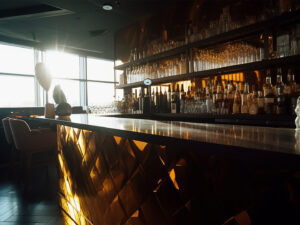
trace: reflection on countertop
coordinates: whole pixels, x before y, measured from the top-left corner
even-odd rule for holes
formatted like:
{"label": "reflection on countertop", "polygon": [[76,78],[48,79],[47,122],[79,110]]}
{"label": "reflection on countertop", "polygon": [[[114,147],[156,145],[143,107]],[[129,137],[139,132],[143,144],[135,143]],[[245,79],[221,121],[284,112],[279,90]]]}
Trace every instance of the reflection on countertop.
{"label": "reflection on countertop", "polygon": [[145,137],[148,142],[150,137],[157,138],[163,141],[170,141],[170,138],[183,141],[206,143],[240,147],[277,152],[300,155],[300,130],[288,128],[276,128],[238,125],[198,123],[171,121],[162,121],[142,119],[135,119],[103,116],[88,114],[75,114],[70,116],[70,121],[47,119],[41,117],[33,118],[35,120],[42,120],[88,130],[108,132],[121,136],[126,135],[132,137],[132,139],[143,140]]}

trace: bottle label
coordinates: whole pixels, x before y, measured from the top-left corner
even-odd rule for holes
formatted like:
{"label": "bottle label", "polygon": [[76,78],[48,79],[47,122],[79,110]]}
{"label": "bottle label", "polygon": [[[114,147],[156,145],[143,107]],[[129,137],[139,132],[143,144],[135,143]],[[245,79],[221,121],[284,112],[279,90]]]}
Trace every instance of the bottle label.
{"label": "bottle label", "polygon": [[258,97],[257,102],[259,108],[263,108],[264,106],[264,98],[259,98]]}
{"label": "bottle label", "polygon": [[284,89],[284,94],[288,95],[291,94],[292,91],[290,86],[286,86]]}
{"label": "bottle label", "polygon": [[248,112],[248,106],[246,105],[242,105],[241,108],[241,113],[243,114],[247,114]]}
{"label": "bottle label", "polygon": [[264,91],[264,96],[268,96],[267,95],[272,93],[272,89],[270,88],[265,88]]}
{"label": "bottle label", "polygon": [[233,104],[233,114],[240,113],[240,105],[238,104]]}
{"label": "bottle label", "polygon": [[269,98],[265,97],[264,99],[264,103],[267,104],[273,104],[274,102],[274,98]]}
{"label": "bottle label", "polygon": [[221,93],[217,93],[216,96],[216,100],[219,101],[217,100],[222,100],[222,94]]}
{"label": "bottle label", "polygon": [[176,103],[171,103],[171,113],[176,113]]}
{"label": "bottle label", "polygon": [[228,99],[233,99],[233,94],[231,93],[228,94]]}
{"label": "bottle label", "polygon": [[257,115],[258,113],[258,106],[255,104],[251,104],[250,108],[249,109],[249,114],[252,115]]}

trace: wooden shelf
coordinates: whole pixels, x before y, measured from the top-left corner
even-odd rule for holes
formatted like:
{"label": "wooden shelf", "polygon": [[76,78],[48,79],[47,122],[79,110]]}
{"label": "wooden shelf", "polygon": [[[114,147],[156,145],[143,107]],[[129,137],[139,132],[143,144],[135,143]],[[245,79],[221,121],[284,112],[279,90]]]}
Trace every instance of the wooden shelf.
{"label": "wooden shelf", "polygon": [[[152,84],[154,85],[179,81],[188,80],[192,78],[201,78],[219,75],[227,74],[232,73],[243,72],[251,70],[264,69],[271,67],[278,66],[289,65],[297,63],[300,63],[300,55],[293,55],[295,56],[290,56],[286,57],[260,61],[256,62],[249,63],[237,65],[214,69],[196,72],[191,73],[172,76],[155,79],[152,80]],[[130,88],[139,87],[144,85],[143,82],[137,82],[135,83],[134,83],[116,86],[120,89],[126,88]]]}
{"label": "wooden shelf", "polygon": [[233,30],[211,37],[201,40],[185,45],[163,52],[138,60],[120,65],[115,67],[116,70],[123,70],[130,66],[134,66],[164,59],[169,58],[176,55],[185,53],[187,51],[191,48],[195,47],[200,48],[204,48],[234,40],[238,40],[248,36],[261,33],[265,31],[265,30],[269,30],[275,26],[277,27],[295,22],[300,20],[300,11],[294,12],[286,13],[268,20],[249,25]]}

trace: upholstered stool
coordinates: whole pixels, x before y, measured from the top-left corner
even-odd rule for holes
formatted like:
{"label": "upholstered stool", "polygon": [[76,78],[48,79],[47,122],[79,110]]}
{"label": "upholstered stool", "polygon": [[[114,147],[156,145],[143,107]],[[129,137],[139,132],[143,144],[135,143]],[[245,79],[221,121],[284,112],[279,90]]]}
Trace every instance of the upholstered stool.
{"label": "upholstered stool", "polygon": [[49,129],[30,129],[29,125],[23,120],[19,119],[9,119],[9,122],[12,133],[12,138],[15,146],[17,150],[21,151],[21,172],[25,187],[26,191],[27,187],[30,174],[31,168],[39,166],[48,166],[54,159],[54,154],[57,147],[57,141],[56,132]]}

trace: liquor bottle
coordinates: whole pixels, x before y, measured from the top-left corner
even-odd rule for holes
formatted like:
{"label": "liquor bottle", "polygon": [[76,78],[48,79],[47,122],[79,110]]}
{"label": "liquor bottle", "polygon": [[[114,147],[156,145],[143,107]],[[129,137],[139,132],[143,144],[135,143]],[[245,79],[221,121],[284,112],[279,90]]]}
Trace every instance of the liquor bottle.
{"label": "liquor bottle", "polygon": [[162,92],[162,87],[160,86],[159,96],[158,101],[159,103],[158,112],[163,113],[161,112],[165,112],[166,101],[165,103],[164,98],[164,96]]}
{"label": "liquor bottle", "polygon": [[189,71],[189,73],[193,73],[194,72],[193,61],[193,57],[191,53],[188,59]]}
{"label": "liquor bottle", "polygon": [[217,82],[216,100],[217,114],[221,114],[222,109],[223,97],[223,92],[222,87],[223,89],[222,84],[220,80],[219,82]]}
{"label": "liquor bottle", "polygon": [[184,86],[185,85],[181,84],[180,96],[180,100],[184,100],[185,98]]}
{"label": "liquor bottle", "polygon": [[263,88],[264,94],[264,112],[267,114],[272,114],[274,112],[274,108],[275,96],[273,93],[273,89],[271,81],[270,70],[267,70],[267,74],[266,81]]}
{"label": "liquor bottle", "polygon": [[238,114],[242,111],[240,111],[241,105],[241,96],[240,92],[239,83],[236,83],[236,88],[234,96],[234,101],[233,105],[232,114]]}
{"label": "liquor bottle", "polygon": [[185,101],[186,95],[185,97],[184,86],[185,85],[181,84],[180,97],[180,113],[184,113]]}
{"label": "liquor bottle", "polygon": [[258,113],[258,95],[255,89],[255,87],[253,84],[252,88],[252,92],[251,97],[248,97],[248,102],[250,102],[249,107],[249,114],[252,115],[257,115]]}
{"label": "liquor bottle", "polygon": [[176,91],[175,88],[175,86],[173,86],[173,91],[174,89],[175,91],[172,92],[171,109],[171,113],[179,113],[180,109],[179,96],[179,84],[177,84],[177,86]]}
{"label": "liquor bottle", "polygon": [[206,94],[206,102],[205,100],[206,106],[206,112],[208,113],[212,113],[212,103],[211,90],[210,81],[208,80],[206,84],[206,90],[205,88]]}
{"label": "liquor bottle", "polygon": [[226,87],[224,90],[222,105],[221,112],[222,115],[226,115],[229,114],[229,105],[228,94],[228,90]]}
{"label": "liquor bottle", "polygon": [[179,113],[180,111],[180,95],[179,88],[179,84],[177,84],[176,93],[176,113]]}
{"label": "liquor bottle", "polygon": [[139,110],[139,103],[137,97],[137,89],[135,89],[135,91],[133,99],[133,111],[135,111],[135,112]]}
{"label": "liquor bottle", "polygon": [[155,94],[156,96],[155,90],[153,87],[152,91],[152,95],[150,91],[150,106],[151,112],[155,112],[156,108],[155,101],[156,99]]}
{"label": "liquor bottle", "polygon": [[155,100],[155,112],[158,112],[160,107],[160,97],[158,87],[156,87]]}
{"label": "liquor bottle", "polygon": [[200,91],[199,111],[201,113],[206,113],[206,97],[205,88],[201,88]]}
{"label": "liquor bottle", "polygon": [[258,114],[264,114],[264,100],[263,93],[262,91],[258,91],[257,106],[258,104]]}
{"label": "liquor bottle", "polygon": [[285,114],[285,97],[283,92],[284,88],[284,85],[282,81],[281,68],[279,68],[277,72],[277,80],[275,90],[276,88],[276,114],[281,115]]}
{"label": "liquor bottle", "polygon": [[241,113],[244,114],[248,114],[249,112],[248,104],[249,92],[249,86],[247,82],[245,82],[243,91],[241,95]]}
{"label": "liquor bottle", "polygon": [[143,98],[143,111],[144,115],[146,113],[150,113],[151,105],[150,88],[148,89],[149,88],[145,88],[145,94]]}
{"label": "liquor bottle", "polygon": [[228,114],[232,114],[232,110],[234,99],[234,88],[232,80],[228,83],[227,89],[227,93],[228,105]]}
{"label": "liquor bottle", "polygon": [[169,113],[169,105],[168,98],[168,94],[166,90],[166,88],[163,94],[161,94],[161,108],[160,112],[167,113]]}
{"label": "liquor bottle", "polygon": [[286,108],[288,112],[289,115],[295,115],[295,108],[297,104],[297,103],[296,84],[294,76],[291,69],[289,69],[288,72],[287,78],[287,82],[285,86],[284,87],[284,92],[286,103]]}
{"label": "liquor bottle", "polygon": [[192,91],[191,90],[191,86],[188,86],[188,90],[186,94],[186,98],[189,99],[193,98]]}
{"label": "liquor bottle", "polygon": [[139,112],[142,113],[143,111],[143,105],[144,101],[143,98],[143,94],[142,94],[144,90],[142,87],[139,94],[138,102],[139,106]]}
{"label": "liquor bottle", "polygon": [[133,61],[136,61],[138,58],[137,52],[137,48],[135,48],[133,54]]}
{"label": "liquor bottle", "polygon": [[216,99],[217,97],[217,88],[216,81],[213,82],[212,91],[212,105],[211,110],[213,114],[217,114],[217,109],[218,107]]}
{"label": "liquor bottle", "polygon": [[181,74],[185,74],[186,72],[186,61],[184,55],[181,55],[180,63],[179,68],[180,75]]}
{"label": "liquor bottle", "polygon": [[171,113],[176,113],[176,96],[175,87],[173,84],[173,92],[171,94]]}
{"label": "liquor bottle", "polygon": [[166,107],[167,109],[167,113],[171,113],[171,103],[172,99],[171,90],[171,85],[168,85],[167,100],[167,107]]}

